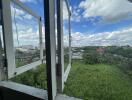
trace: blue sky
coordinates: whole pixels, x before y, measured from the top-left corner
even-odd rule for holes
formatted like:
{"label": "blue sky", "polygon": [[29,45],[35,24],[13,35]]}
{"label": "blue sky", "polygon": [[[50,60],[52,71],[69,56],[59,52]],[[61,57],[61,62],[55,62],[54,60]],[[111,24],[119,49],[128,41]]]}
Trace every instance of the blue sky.
{"label": "blue sky", "polygon": [[[112,45],[119,45],[117,46],[124,45],[132,45],[132,3],[126,0],[69,0],[70,6],[72,13],[72,17],[71,21],[72,25],[72,44],[73,46],[96,45],[101,45],[105,46]],[[43,17],[43,0],[20,0],[33,10],[39,15]],[[66,34],[68,31],[66,24],[64,27],[64,41],[65,41],[69,40],[67,39],[68,35]],[[67,21],[67,13],[65,5],[64,5],[63,9],[64,13],[63,12],[64,17],[64,21]],[[35,30],[30,31],[33,33]],[[44,25],[43,28],[44,30]]]}

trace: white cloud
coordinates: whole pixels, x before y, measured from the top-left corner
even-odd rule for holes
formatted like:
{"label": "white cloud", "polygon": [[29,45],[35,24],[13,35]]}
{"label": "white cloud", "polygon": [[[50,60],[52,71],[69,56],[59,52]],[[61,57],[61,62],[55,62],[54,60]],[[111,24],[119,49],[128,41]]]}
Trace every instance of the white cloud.
{"label": "white cloud", "polygon": [[[36,22],[35,26],[30,26],[30,23],[28,26],[27,24],[25,25],[21,23],[22,24],[17,24],[17,34],[16,31],[16,27],[13,26],[13,38],[15,47],[18,46],[18,42],[19,44],[19,46],[24,45],[29,45],[38,46],[39,42],[39,30],[38,25]],[[44,43],[45,41],[45,28],[43,24],[42,26],[42,39]],[[17,41],[17,37],[18,35],[18,40],[20,41]]]}
{"label": "white cloud", "polygon": [[19,1],[26,3],[24,2],[28,2],[36,4],[37,2],[37,0],[21,0]]}
{"label": "white cloud", "polygon": [[[81,18],[80,11],[80,9],[76,7],[70,7],[70,9],[72,13],[71,17],[71,21],[78,22],[80,22]],[[65,2],[63,2],[63,20],[68,20],[69,14],[68,15],[68,10]]]}
{"label": "white cloud", "polygon": [[11,4],[11,14],[14,19],[14,15],[15,17],[16,18],[20,20],[23,20],[23,18],[30,20],[34,17],[27,12],[23,10],[21,9],[23,8],[20,8],[14,4]]}
{"label": "white cloud", "polygon": [[68,15],[68,10],[65,2],[63,2],[63,20],[68,20],[69,14]]}
{"label": "white cloud", "polygon": [[23,10],[17,9],[15,6],[14,8],[12,4],[11,6],[11,11],[13,14],[16,13],[16,15],[21,15],[25,14]]}
{"label": "white cloud", "polygon": [[132,40],[131,42],[132,38],[132,33],[131,35],[132,31],[132,28],[124,30],[109,32],[108,32],[93,34],[85,34],[78,32],[72,33],[72,45],[75,46],[104,46],[119,45],[117,46],[126,45],[131,45],[132,47]]}
{"label": "white cloud", "polygon": [[68,29],[64,24],[63,29],[63,38],[64,46],[68,46],[69,44],[69,34]]}
{"label": "white cloud", "polygon": [[0,26],[0,43],[2,44],[2,48],[4,46],[3,42],[4,40],[3,39],[3,35],[2,26]]}
{"label": "white cloud", "polygon": [[71,7],[72,15],[71,21],[78,22],[82,21],[81,20],[80,9],[76,7],[72,8]]}
{"label": "white cloud", "polygon": [[[18,33],[13,32],[14,44],[16,46],[18,46],[18,42],[19,42],[19,46],[24,45],[36,45],[34,46],[38,45],[39,41],[39,35],[37,30],[33,30],[33,28],[30,28],[26,30],[19,30]],[[18,35],[18,40],[20,41],[17,41],[17,37]]]}
{"label": "white cloud", "polygon": [[[18,46],[18,42],[20,43],[19,46],[22,45],[38,45],[39,43],[39,34],[38,21],[25,11],[17,6],[14,6],[14,4],[11,4],[11,8],[12,20],[13,36],[14,40],[14,45],[17,46]],[[42,30],[43,34],[43,40],[45,36],[44,33],[44,26],[42,27],[43,31]],[[18,33],[18,37],[19,41],[17,41],[17,35]],[[14,18],[14,13],[15,15],[15,21]],[[16,21],[16,25],[15,23]]]}
{"label": "white cloud", "polygon": [[132,3],[131,3],[127,0],[84,0],[86,1],[82,1],[79,6],[79,8],[82,8],[84,10],[83,15],[84,18],[92,17],[96,16],[100,16],[102,17],[104,21],[108,22],[112,22],[119,21],[123,19],[125,19],[132,18]]}
{"label": "white cloud", "polygon": [[28,14],[26,14],[23,16],[25,19],[28,19],[30,20],[34,17]]}
{"label": "white cloud", "polygon": [[14,16],[18,19],[22,20],[22,17],[21,16],[25,14],[23,10],[18,9],[15,7],[13,6],[15,5],[11,5],[11,13],[13,20],[14,18]]}

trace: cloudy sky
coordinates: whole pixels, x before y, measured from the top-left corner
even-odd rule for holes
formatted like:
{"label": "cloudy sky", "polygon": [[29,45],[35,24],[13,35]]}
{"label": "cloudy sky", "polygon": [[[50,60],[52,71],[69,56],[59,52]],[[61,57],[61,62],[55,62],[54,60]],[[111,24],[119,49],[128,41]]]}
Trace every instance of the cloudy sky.
{"label": "cloudy sky", "polygon": [[[28,45],[39,46],[39,26],[38,19],[33,16],[27,12],[25,11],[19,6],[13,3],[11,3],[11,10],[12,22],[13,34],[14,44],[15,48],[17,46]],[[19,0],[21,1],[27,6],[34,12],[38,15],[43,17],[43,5],[42,0],[38,1],[40,0],[35,1],[37,0]],[[43,32],[43,40],[44,38],[44,25],[42,26]],[[39,4],[39,8],[38,6]]]}
{"label": "cloudy sky", "polygon": [[[70,8],[72,12],[72,16],[71,20],[72,26],[72,45],[75,46],[87,46],[91,45],[93,46],[98,45],[102,46],[115,45],[121,46],[119,45],[131,45],[132,47],[132,3],[131,3],[127,0],[69,0],[70,4]],[[26,44],[33,44],[37,45],[38,42],[39,44],[38,25],[36,19],[29,14],[22,11],[22,9],[16,6],[12,5],[12,20],[14,21],[13,25],[14,35],[15,46],[16,45],[18,44],[17,38],[18,40],[19,38],[19,45]],[[43,17],[43,0],[20,0],[39,15]],[[64,40],[66,46],[68,43],[68,19],[66,7],[64,3],[63,2],[64,7],[63,8],[63,12],[64,18],[63,16],[64,22]],[[43,39],[44,37],[44,26],[43,24]],[[17,32],[18,30],[19,35],[18,37]],[[14,24],[17,23],[16,25]]]}

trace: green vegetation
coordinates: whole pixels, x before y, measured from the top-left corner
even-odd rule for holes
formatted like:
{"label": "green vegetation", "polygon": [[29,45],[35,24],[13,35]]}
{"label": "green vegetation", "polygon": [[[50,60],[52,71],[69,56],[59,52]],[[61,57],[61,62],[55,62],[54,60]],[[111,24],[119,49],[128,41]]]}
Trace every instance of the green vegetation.
{"label": "green vegetation", "polygon": [[102,64],[95,64],[93,65],[85,64],[82,62],[78,61],[74,61],[72,67],[68,80],[65,87],[64,93],[70,96],[73,96],[84,99],[85,100],[131,100],[132,98],[132,79],[127,75],[119,68],[114,65]]}
{"label": "green vegetation", "polygon": [[[22,51],[18,49],[16,49],[15,56],[16,67],[22,67],[23,66],[37,61],[40,60],[40,49],[39,51],[36,47],[36,49],[31,49],[28,51]],[[45,54],[45,51],[44,52]]]}
{"label": "green vegetation", "polygon": [[[67,82],[65,83],[64,94],[84,99],[85,100],[132,100],[132,57],[131,55],[132,51],[132,47],[127,46],[121,47],[114,46],[106,47],[101,47],[97,46],[91,47],[92,46],[88,47],[81,47],[77,48],[76,46],[74,53],[77,54],[78,52],[82,53],[83,59],[81,60],[72,60],[72,66]],[[35,69],[29,71],[22,74],[12,79],[12,81],[13,81],[27,85],[33,86],[39,88],[45,89],[47,88],[46,77],[46,70],[44,65],[41,65]],[[67,54],[65,49],[65,69],[66,69],[68,62],[68,52]]]}
{"label": "green vegetation", "polygon": [[25,62],[20,60],[21,59],[17,59],[15,60],[16,62],[16,66],[17,68],[23,66],[27,64]]}
{"label": "green vegetation", "polygon": [[64,70],[66,70],[69,63],[69,48],[67,47],[65,48],[64,49]]}
{"label": "green vegetation", "polygon": [[12,81],[23,84],[36,87],[37,88],[47,89],[47,84],[46,80],[47,76],[46,78],[46,72],[45,65],[41,65],[36,68],[31,70],[30,70],[26,72],[11,79],[11,81]]}
{"label": "green vegetation", "polygon": [[83,55],[83,60],[74,60],[73,62],[71,71],[67,82],[66,83],[64,91],[64,93],[70,96],[72,96],[84,99],[85,100],[132,100],[132,59],[131,55],[132,51],[132,48],[128,46],[119,47],[115,46],[105,47],[96,46],[92,47],[93,46],[89,47],[76,48],[75,52],[82,50],[84,50]]}
{"label": "green vegetation", "polygon": [[132,48],[129,46],[119,47],[113,46],[109,46],[111,47],[107,47],[107,52],[112,53],[110,54],[115,54],[123,56],[123,57],[132,58]]}

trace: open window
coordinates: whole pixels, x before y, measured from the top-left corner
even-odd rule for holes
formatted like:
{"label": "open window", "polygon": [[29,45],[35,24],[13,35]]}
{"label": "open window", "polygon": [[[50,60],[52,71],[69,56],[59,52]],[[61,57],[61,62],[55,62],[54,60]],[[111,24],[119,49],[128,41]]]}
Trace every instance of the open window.
{"label": "open window", "polygon": [[63,42],[64,56],[64,75],[65,79],[64,79],[66,82],[71,66],[71,34],[70,23],[70,19],[71,15],[69,3],[67,0],[63,0]]}
{"label": "open window", "polygon": [[13,77],[29,70],[43,63],[43,47],[42,34],[42,30],[41,17],[36,14],[30,9],[18,0],[7,0],[7,2],[3,2],[4,7],[6,6],[7,8],[2,8],[6,11],[3,13],[10,16],[3,18],[4,22],[3,24],[4,28],[4,32],[6,51],[7,64],[8,78],[9,78]]}
{"label": "open window", "polygon": [[[3,80],[4,75],[3,71],[4,72],[5,58],[5,54],[4,49],[5,51],[3,40],[4,42],[3,37],[3,33],[2,20],[0,16],[0,77],[1,75],[0,80]],[[1,13],[0,11],[0,15],[1,17]]]}
{"label": "open window", "polygon": [[[70,36],[71,38],[70,27],[70,15],[71,17],[69,5],[67,0],[59,0],[63,3],[58,5],[60,6],[59,10],[57,4],[57,10],[59,13],[63,6],[67,9],[67,19],[63,21],[63,17],[58,15],[58,12],[57,15],[57,22],[55,25],[55,5],[56,1],[52,0],[44,0],[45,30],[45,37],[46,57],[46,61],[44,60],[43,45],[42,32],[41,17],[36,14],[30,9],[18,0],[2,0],[2,16],[3,20],[2,24],[3,28],[3,32],[5,51],[5,59],[7,66],[6,64],[7,70],[6,68],[7,73],[5,74],[9,80],[19,75],[25,72],[29,73],[28,72],[28,70],[33,69],[39,65],[44,63],[46,62],[47,79],[46,80],[47,84],[47,88],[49,100],[51,100],[55,98],[58,92],[58,88],[61,88],[61,93],[63,92],[64,84],[64,80],[65,82],[67,78],[71,67],[71,52],[70,54],[71,45]],[[57,27],[57,31],[59,30],[63,30],[63,25],[67,31],[63,33],[63,31],[60,32],[61,36],[61,38],[57,37],[58,36],[58,32],[56,37],[55,26],[59,22],[62,17],[62,22],[61,20],[60,24],[61,27]],[[56,39],[58,40],[57,49],[59,53],[61,50],[61,55],[60,53],[56,54]],[[68,37],[67,38],[66,41],[63,41],[63,35]],[[56,63],[60,63],[63,65],[61,66],[56,66]],[[59,80],[60,84],[56,84]],[[65,74],[64,71],[64,65],[65,65]],[[28,79],[32,80],[33,79],[28,77]],[[59,49],[60,45],[61,43],[61,49],[60,47]],[[64,13],[66,12],[61,11]],[[65,44],[66,42],[66,45],[62,45]],[[66,60],[65,64],[64,63]]]}

